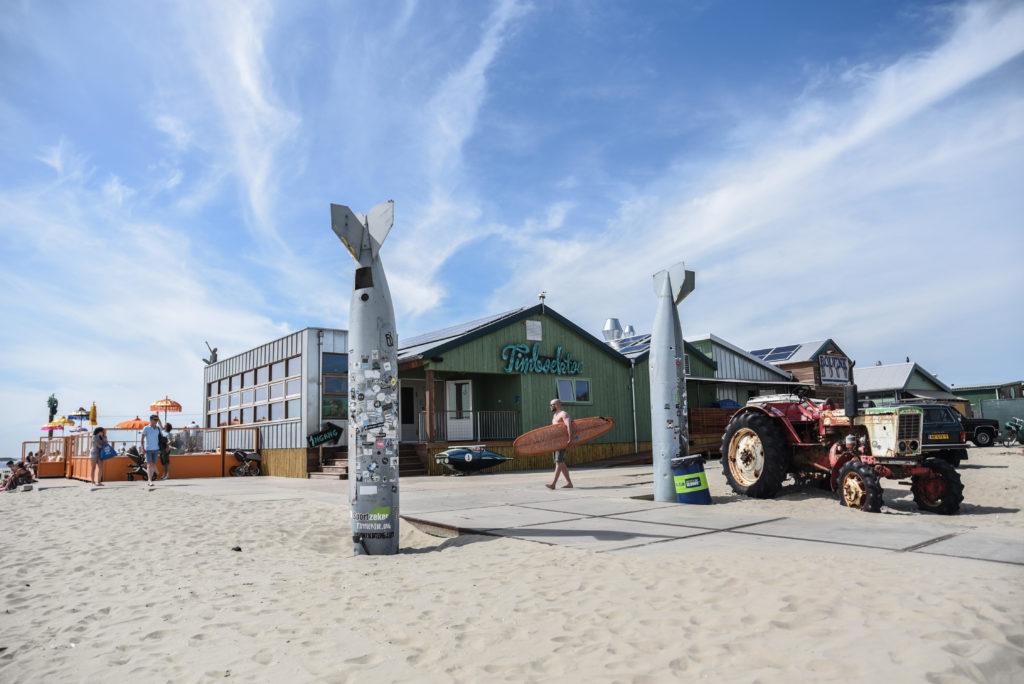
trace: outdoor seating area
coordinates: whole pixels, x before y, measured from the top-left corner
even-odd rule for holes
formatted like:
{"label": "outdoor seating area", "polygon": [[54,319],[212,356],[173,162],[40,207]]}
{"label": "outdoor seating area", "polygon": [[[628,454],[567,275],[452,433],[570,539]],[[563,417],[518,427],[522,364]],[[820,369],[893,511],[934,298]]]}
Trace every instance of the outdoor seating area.
{"label": "outdoor seating area", "polygon": [[[259,435],[256,427],[224,427],[220,428],[187,428],[172,431],[172,443],[177,445],[169,451],[172,466],[170,479],[187,479],[231,476],[230,469],[238,464],[232,453],[237,450],[259,451]],[[66,478],[87,481],[92,480],[89,434],[63,436],[22,443],[22,460],[29,452],[40,454],[37,477],[41,478]],[[137,450],[140,443],[139,430],[131,428],[111,428],[107,431],[109,442],[118,455],[103,461],[103,482],[127,480],[135,464],[129,453],[133,447]],[[162,473],[162,466],[157,465],[158,473]]]}

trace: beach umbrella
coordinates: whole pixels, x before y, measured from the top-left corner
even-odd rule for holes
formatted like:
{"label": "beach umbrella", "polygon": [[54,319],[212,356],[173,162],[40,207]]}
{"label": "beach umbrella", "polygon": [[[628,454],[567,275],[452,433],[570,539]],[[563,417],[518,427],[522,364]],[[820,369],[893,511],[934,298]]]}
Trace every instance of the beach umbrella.
{"label": "beach umbrella", "polygon": [[41,431],[47,431],[52,433],[54,430],[63,429],[63,425],[58,425],[54,423],[49,423],[41,427]]}
{"label": "beach umbrella", "polygon": [[80,407],[79,409],[73,412],[68,414],[68,418],[76,420],[81,426],[81,422],[88,418],[90,414],[84,407]]}
{"label": "beach umbrella", "polygon": [[135,419],[121,422],[116,425],[115,428],[120,429],[140,430],[148,425],[150,421],[142,420],[137,416]]}
{"label": "beach umbrella", "polygon": [[90,426],[97,426],[97,408],[95,402],[93,402],[89,412],[89,420]]}
{"label": "beach umbrella", "polygon": [[155,402],[149,407],[151,411],[160,412],[161,410],[164,414],[164,422],[166,422],[168,412],[182,412],[182,406],[177,402],[169,399],[166,395],[165,398]]}

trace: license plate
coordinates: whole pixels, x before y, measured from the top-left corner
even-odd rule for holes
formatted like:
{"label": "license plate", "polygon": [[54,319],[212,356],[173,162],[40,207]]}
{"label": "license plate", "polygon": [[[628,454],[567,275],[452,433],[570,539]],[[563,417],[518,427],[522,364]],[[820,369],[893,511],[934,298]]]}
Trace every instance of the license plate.
{"label": "license plate", "polygon": [[936,440],[948,440],[950,436],[946,433],[940,433],[936,434],[932,434],[928,435],[929,439]]}

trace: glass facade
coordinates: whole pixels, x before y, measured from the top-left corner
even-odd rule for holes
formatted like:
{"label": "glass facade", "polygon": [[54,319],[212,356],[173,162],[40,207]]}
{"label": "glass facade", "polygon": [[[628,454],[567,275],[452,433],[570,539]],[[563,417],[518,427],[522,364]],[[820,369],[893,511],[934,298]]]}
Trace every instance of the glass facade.
{"label": "glass facade", "polygon": [[214,382],[208,383],[206,427],[219,427],[235,425],[249,425],[263,422],[299,418],[301,414],[301,356],[295,356]]}

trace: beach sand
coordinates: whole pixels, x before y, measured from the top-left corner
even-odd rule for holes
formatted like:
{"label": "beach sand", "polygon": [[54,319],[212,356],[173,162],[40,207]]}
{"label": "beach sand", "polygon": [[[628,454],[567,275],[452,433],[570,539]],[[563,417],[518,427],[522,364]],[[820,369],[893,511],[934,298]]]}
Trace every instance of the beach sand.
{"label": "beach sand", "polygon": [[[325,499],[239,501],[189,493],[186,487],[62,487],[0,495],[3,588],[0,592],[0,679],[6,682],[75,681],[188,682],[205,680],[368,682],[405,681],[552,681],[649,682],[700,679],[712,681],[1019,682],[1024,672],[1024,566],[842,546],[765,540],[742,547],[709,544],[684,555],[637,556],[583,551],[520,540],[472,535],[442,540],[403,523],[398,557],[353,557],[346,506]],[[870,518],[895,527],[914,520],[981,528],[1019,538],[1024,534],[1024,457],[1020,450],[972,449],[970,464],[961,470],[967,497],[961,515],[946,517],[918,514],[906,487],[889,487],[883,513]],[[789,489],[776,501],[751,501],[728,494],[717,462],[710,462],[709,479],[721,512],[754,511],[802,519],[866,516],[842,507],[824,492]],[[575,470],[578,490],[622,480],[617,470]],[[513,475],[536,478],[540,490],[544,473]],[[467,487],[487,476],[457,480]]]}

